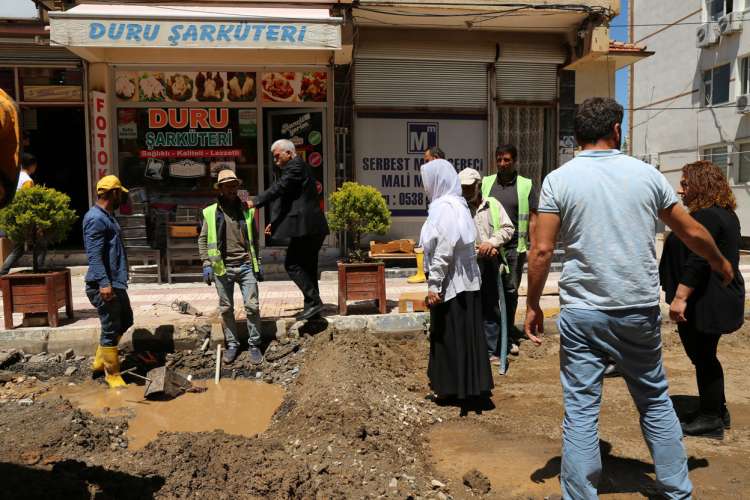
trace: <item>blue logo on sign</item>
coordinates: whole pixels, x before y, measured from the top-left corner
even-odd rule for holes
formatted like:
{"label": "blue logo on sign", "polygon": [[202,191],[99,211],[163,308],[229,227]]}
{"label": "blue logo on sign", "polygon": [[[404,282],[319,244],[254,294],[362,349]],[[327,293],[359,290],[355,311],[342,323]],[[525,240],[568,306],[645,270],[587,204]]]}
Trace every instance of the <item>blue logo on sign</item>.
{"label": "blue logo on sign", "polygon": [[431,147],[437,146],[438,142],[438,122],[407,122],[407,152],[410,154],[421,154]]}

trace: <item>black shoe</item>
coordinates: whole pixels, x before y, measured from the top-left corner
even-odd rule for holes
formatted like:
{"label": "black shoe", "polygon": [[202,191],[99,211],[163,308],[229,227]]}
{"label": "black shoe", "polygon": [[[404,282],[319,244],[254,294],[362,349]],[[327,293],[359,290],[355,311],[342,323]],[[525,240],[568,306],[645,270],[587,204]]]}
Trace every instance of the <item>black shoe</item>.
{"label": "black shoe", "polygon": [[686,436],[702,437],[722,440],[724,436],[724,423],[721,417],[701,414],[690,422],[681,424],[683,432]]}
{"label": "black shoe", "polygon": [[[731,416],[726,406],[723,406],[721,418],[725,430],[731,430]],[[700,414],[699,410],[688,414],[684,417],[680,419],[681,424],[685,423],[689,423],[696,419]]]}
{"label": "black shoe", "polygon": [[236,359],[239,353],[239,350],[235,347],[231,348],[229,348],[224,352],[223,357],[223,362],[226,364],[232,364]]}
{"label": "black shoe", "polygon": [[262,363],[264,358],[259,348],[255,346],[250,346],[248,350],[249,359],[252,364],[256,365]]}
{"label": "black shoe", "polygon": [[306,309],[295,318],[302,321],[311,319],[320,316],[320,315],[324,308],[323,304],[319,304],[313,307]]}

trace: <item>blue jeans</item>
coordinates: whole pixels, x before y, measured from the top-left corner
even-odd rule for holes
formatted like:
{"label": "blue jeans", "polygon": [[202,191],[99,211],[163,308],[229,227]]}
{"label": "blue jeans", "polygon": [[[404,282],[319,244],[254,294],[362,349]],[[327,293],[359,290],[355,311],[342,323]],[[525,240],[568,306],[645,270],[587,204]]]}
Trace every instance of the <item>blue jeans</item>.
{"label": "blue jeans", "polygon": [[100,345],[106,347],[113,347],[117,346],[121,337],[133,324],[133,313],[126,289],[113,288],[114,298],[108,302],[103,300],[100,294],[98,285],[86,284],[86,294],[90,302],[96,309],[100,319],[101,326]]}
{"label": "blue jeans", "polygon": [[227,348],[239,348],[240,343],[237,337],[234,307],[234,287],[235,283],[239,284],[247,317],[248,341],[250,346],[259,346],[261,342],[260,328],[259,297],[258,284],[250,263],[246,263],[239,266],[226,266],[226,274],[219,276],[215,276],[215,283],[219,298],[219,309],[223,320],[225,340]]}
{"label": "blue jeans", "polygon": [[618,311],[604,311],[564,308],[557,322],[560,333],[560,374],[565,406],[561,476],[562,493],[565,499],[596,499],[598,482],[602,467],[599,447],[598,424],[601,400],[603,375],[609,357],[613,360],[622,374],[640,414],[641,429],[655,464],[656,478],[662,489],[662,494],[669,499],[691,499],[692,485],[689,479],[686,455],[682,442],[682,431],[668,394],[668,385],[662,362],[659,307]]}

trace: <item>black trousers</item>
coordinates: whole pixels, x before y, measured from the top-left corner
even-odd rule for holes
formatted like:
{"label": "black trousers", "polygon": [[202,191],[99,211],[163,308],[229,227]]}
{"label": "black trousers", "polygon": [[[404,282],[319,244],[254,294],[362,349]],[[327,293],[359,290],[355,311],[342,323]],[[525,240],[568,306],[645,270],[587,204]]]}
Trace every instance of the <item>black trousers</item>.
{"label": "black trousers", "polygon": [[301,237],[291,238],[287,251],[284,266],[291,280],[295,283],[302,293],[304,298],[304,306],[306,310],[322,303],[320,297],[318,281],[318,256],[326,235],[308,235]]}
{"label": "black trousers", "polygon": [[679,334],[686,353],[695,367],[697,383],[700,400],[700,412],[712,416],[721,416],[725,404],[724,377],[722,366],[717,356],[717,348],[721,335],[708,334],[697,330],[689,323],[678,323]]}
{"label": "black trousers", "polygon": [[505,251],[509,269],[509,272],[503,274],[503,284],[504,288],[506,309],[508,316],[508,333],[510,337],[520,338],[524,335],[520,330],[515,327],[515,319],[519,297],[519,290],[523,273],[523,269],[526,261],[526,253],[518,253],[516,248],[507,248]]}

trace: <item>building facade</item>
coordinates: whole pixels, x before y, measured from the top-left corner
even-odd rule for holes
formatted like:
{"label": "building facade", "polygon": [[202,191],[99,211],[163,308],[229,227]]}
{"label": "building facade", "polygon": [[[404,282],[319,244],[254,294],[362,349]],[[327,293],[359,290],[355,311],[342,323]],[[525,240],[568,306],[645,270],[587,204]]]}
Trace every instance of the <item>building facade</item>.
{"label": "building facade", "polygon": [[[268,148],[275,139],[290,138],[317,175],[322,208],[331,192],[346,179],[373,185],[383,193],[394,216],[390,237],[416,238],[428,206],[420,184],[419,168],[425,148],[439,145],[458,169],[471,167],[488,174],[494,171],[494,148],[501,143],[512,142],[520,148],[520,171],[540,182],[544,175],[573,155],[572,116],[576,103],[591,95],[614,95],[614,69],[632,59],[611,46],[606,25],[619,10],[618,0],[563,2],[524,2],[514,7],[505,2],[494,9],[468,2],[403,2],[302,0],[292,3],[240,1],[193,3],[189,6],[155,2],[84,3],[47,2],[52,46],[70,51],[83,61],[89,164],[85,181],[91,198],[97,178],[116,172],[151,208],[167,212],[178,207],[199,207],[210,202],[215,175],[220,168],[234,168],[250,196],[267,188],[275,177]],[[264,246],[272,247],[280,243],[263,239]],[[337,245],[334,235],[328,245]]]}
{"label": "building facade", "polygon": [[684,164],[701,159],[713,161],[724,170],[737,198],[743,238],[750,236],[750,108],[750,14],[750,0],[666,0],[658,2],[631,0],[632,39],[655,51],[655,55],[634,65],[631,76],[631,106],[630,133],[632,153],[658,167],[676,188],[679,183]]}

